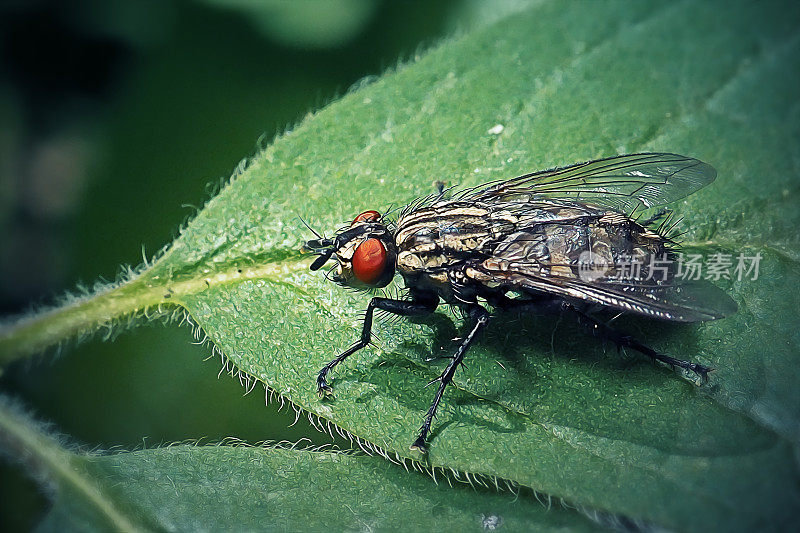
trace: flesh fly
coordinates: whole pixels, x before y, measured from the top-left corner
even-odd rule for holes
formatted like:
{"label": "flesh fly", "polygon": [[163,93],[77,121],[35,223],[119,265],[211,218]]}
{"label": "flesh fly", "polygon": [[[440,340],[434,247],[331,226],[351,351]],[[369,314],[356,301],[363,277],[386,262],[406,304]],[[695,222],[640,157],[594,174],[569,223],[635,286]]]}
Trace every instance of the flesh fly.
{"label": "flesh fly", "polygon": [[598,334],[620,346],[634,349],[658,361],[693,372],[706,382],[710,367],[662,354],[588,314],[596,306],[674,322],[698,322],[722,318],[736,312],[736,305],[728,295],[708,282],[682,279],[678,274],[677,248],[663,224],[637,220],[634,212],[674,202],[711,183],[717,175],[713,167],[696,159],[668,153],[643,153],[608,158],[530,174],[467,189],[446,198],[443,192],[411,203],[393,221],[375,210],[364,211],[332,239],[320,237],[307,242],[305,248],[319,254],[310,269],[316,271],[332,258],[337,262],[328,275],[335,283],[358,288],[385,287],[399,273],[408,291],[407,299],[372,298],[366,310],[360,339],[322,368],[316,381],[320,395],[331,394],[328,372],[348,357],[369,344],[375,309],[403,316],[431,314],[441,302],[460,308],[468,321],[467,332],[438,381],[439,386],[411,448],[426,452],[426,441],[441,398],[470,346],[492,318],[494,309],[570,312]]}

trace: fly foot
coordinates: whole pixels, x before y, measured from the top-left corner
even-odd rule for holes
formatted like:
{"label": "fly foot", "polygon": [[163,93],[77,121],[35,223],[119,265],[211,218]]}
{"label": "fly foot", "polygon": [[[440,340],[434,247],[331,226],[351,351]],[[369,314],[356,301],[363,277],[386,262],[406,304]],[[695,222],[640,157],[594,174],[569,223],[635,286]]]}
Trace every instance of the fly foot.
{"label": "fly foot", "polygon": [[423,454],[427,454],[428,451],[426,442],[424,437],[421,434],[414,442],[410,447],[411,450],[415,450],[420,452]]}
{"label": "fly foot", "polygon": [[317,379],[317,391],[320,398],[333,398],[333,389],[326,382],[325,375],[321,372]]}
{"label": "fly foot", "polygon": [[698,375],[701,379],[704,384],[709,382],[708,373],[714,371],[714,369],[710,367],[704,365],[693,363],[690,369]]}

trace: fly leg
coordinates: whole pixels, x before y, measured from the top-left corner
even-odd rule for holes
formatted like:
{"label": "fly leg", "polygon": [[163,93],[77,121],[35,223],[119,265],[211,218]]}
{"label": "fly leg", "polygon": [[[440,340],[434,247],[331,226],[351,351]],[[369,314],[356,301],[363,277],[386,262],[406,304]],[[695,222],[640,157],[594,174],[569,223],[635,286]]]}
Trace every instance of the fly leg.
{"label": "fly leg", "polygon": [[332,394],[332,388],[327,384],[326,377],[330,370],[354,353],[368,345],[371,339],[371,330],[375,308],[391,313],[406,316],[422,315],[432,313],[438,305],[438,296],[432,293],[422,292],[411,292],[412,300],[398,300],[376,297],[371,300],[367,308],[363,322],[361,338],[349,348],[340,354],[321,369],[317,378],[318,393],[323,396]]}
{"label": "fly leg", "polygon": [[613,328],[607,324],[594,318],[570,303],[564,301],[563,306],[573,311],[579,316],[579,320],[583,321],[594,333],[610,340],[620,347],[627,347],[633,349],[650,357],[654,360],[658,360],[667,364],[674,368],[676,366],[693,372],[702,378],[703,382],[708,382],[708,372],[712,371],[712,368],[693,362],[674,358],[656,351],[633,338]]}
{"label": "fly leg", "polygon": [[503,309],[510,310],[529,310],[533,312],[553,312],[567,309],[578,315],[579,321],[588,326],[593,333],[613,342],[619,347],[625,347],[633,349],[654,359],[665,363],[673,367],[678,367],[695,372],[704,382],[708,382],[708,374],[712,369],[706,366],[689,361],[678,359],[659,353],[629,336],[594,318],[575,305],[559,298],[550,298],[544,297],[533,299],[510,299],[502,295],[496,296],[490,302]]}
{"label": "fly leg", "polygon": [[462,341],[454,356],[442,374],[434,381],[439,381],[440,384],[433,401],[427,412],[418,437],[410,447],[424,453],[427,451],[426,440],[429,431],[438,406],[441,400],[446,387],[451,382],[457,367],[463,360],[465,353],[474,341],[478,333],[487,325],[490,315],[488,311],[479,305],[475,304],[469,308],[469,315],[473,322],[469,332]]}

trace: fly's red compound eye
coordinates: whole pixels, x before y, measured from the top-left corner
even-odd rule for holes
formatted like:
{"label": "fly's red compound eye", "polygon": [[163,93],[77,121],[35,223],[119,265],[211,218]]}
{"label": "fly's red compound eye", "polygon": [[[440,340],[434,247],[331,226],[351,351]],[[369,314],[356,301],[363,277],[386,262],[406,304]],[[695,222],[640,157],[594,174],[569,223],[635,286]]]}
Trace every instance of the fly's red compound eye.
{"label": "fly's red compound eye", "polygon": [[379,281],[385,270],[387,262],[387,254],[384,246],[379,239],[371,238],[365,241],[358,246],[355,251],[352,260],[352,270],[357,279],[366,284],[371,285]]}
{"label": "fly's red compound eye", "polygon": [[377,221],[382,216],[378,212],[373,210],[369,210],[361,213],[352,222],[351,226],[359,222],[370,222]]}

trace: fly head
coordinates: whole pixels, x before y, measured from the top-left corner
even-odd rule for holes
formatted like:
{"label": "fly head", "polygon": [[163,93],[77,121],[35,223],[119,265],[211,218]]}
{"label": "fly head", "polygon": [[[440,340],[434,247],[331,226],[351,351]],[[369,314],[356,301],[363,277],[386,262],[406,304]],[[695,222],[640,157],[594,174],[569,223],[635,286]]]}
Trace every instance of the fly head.
{"label": "fly head", "polygon": [[334,255],[337,263],[328,275],[329,279],[344,286],[366,289],[384,287],[390,283],[395,273],[396,250],[392,233],[384,223],[380,214],[375,211],[366,211],[355,218],[348,228],[340,232],[332,239],[320,238],[308,241],[304,247],[320,255],[309,267],[314,271],[321,268]]}

